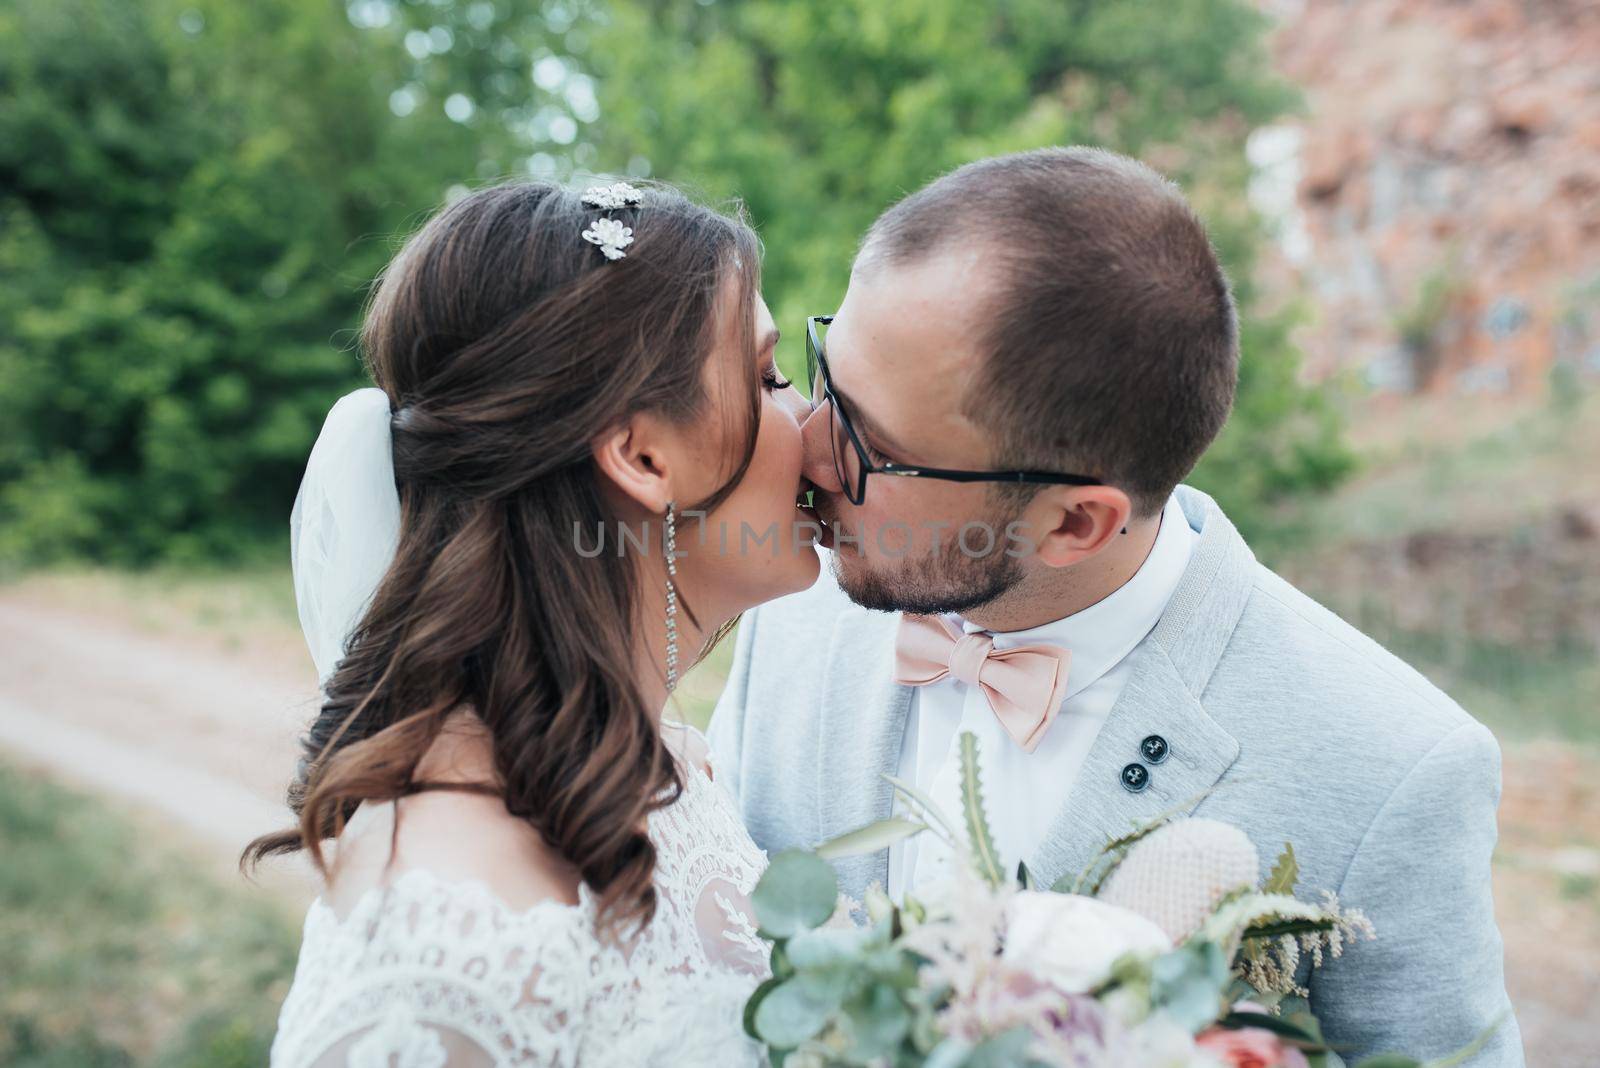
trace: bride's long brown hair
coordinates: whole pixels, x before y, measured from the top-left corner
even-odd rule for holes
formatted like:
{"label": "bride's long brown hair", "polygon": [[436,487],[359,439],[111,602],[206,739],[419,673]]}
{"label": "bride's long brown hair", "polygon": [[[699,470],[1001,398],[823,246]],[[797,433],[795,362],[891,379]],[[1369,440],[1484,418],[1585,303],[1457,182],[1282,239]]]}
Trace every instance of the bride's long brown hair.
{"label": "bride's long brown hair", "polygon": [[[590,442],[636,413],[648,410],[729,438],[727,481],[701,508],[719,504],[748,468],[760,415],[752,315],[760,265],[758,239],[741,218],[727,218],[665,187],[648,187],[639,206],[610,212],[634,231],[625,258],[611,262],[580,235],[602,213],[559,185],[523,182],[482,189],[443,209],[410,240],[380,276],[360,336],[367,367],[393,407],[393,456],[402,517],[398,551],[325,690],[325,702],[302,742],[303,759],[288,796],[299,826],[253,840],[240,860],[251,867],[270,855],[306,850],[325,873],[322,842],[338,835],[361,801],[391,801],[417,791],[415,769],[453,710],[470,708],[491,735],[497,793],[577,870],[598,898],[602,923],[647,922],[654,912],[654,850],[643,828],[648,813],[674,801],[684,787],[635,677],[640,573],[638,555],[582,557],[574,548],[574,533],[616,523],[600,492]],[[747,396],[723,401],[708,396],[705,371],[724,313],[735,314],[749,371]]]}

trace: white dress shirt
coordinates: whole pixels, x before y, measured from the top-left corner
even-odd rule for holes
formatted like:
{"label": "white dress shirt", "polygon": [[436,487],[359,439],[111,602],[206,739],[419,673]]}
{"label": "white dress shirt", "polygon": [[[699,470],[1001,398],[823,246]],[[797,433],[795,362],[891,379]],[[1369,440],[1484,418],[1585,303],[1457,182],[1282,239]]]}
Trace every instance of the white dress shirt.
{"label": "white dress shirt", "polygon": [[[1014,874],[1019,861],[1031,856],[1067,799],[1090,748],[1127,681],[1134,660],[1130,655],[1154,629],[1188,564],[1196,536],[1175,497],[1165,504],[1154,546],[1135,575],[1110,595],[1077,613],[1032,629],[993,634],[997,651],[1035,642],[1056,645],[1071,651],[1066,694],[1055,720],[1032,753],[1025,752],[1003,729],[980,690],[950,677],[914,690],[899,761],[898,776],[927,792],[944,812],[959,823],[959,737],[970,730],[979,740],[983,798],[1006,873]],[[942,842],[929,832],[890,847],[887,893],[899,902],[907,889],[920,892],[941,879],[950,857]],[[983,629],[954,615],[946,617],[969,633]],[[1129,752],[1128,762],[1141,760],[1139,752]]]}

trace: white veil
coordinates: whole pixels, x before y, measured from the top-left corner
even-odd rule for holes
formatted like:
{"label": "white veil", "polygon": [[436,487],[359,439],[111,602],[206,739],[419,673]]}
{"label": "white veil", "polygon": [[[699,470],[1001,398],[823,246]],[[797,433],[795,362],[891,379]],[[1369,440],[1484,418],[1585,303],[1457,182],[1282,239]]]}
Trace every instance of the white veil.
{"label": "white veil", "polygon": [[400,523],[399,501],[394,481],[389,398],[380,388],[364,388],[346,395],[333,406],[314,445],[291,514],[291,556],[297,606],[302,629],[323,686],[342,660],[350,634],[360,621],[397,548]]}

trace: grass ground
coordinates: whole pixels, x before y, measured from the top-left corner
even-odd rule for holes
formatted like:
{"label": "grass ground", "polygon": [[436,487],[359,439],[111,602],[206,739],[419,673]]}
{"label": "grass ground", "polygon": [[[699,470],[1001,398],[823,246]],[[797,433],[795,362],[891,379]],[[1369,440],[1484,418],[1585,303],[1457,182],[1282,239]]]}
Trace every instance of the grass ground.
{"label": "grass ground", "polygon": [[104,804],[12,766],[0,763],[0,998],[0,1063],[13,1068],[255,1068],[265,1063],[276,1013],[292,971],[297,940],[290,919],[274,903],[242,889],[228,889],[194,873],[190,855],[170,844],[168,834],[115,812]]}
{"label": "grass ground", "polygon": [[12,576],[63,609],[91,611],[112,605],[121,617],[152,636],[203,631],[225,647],[238,648],[268,633],[280,634],[298,629],[298,620],[287,550],[281,562],[261,562],[240,568],[184,568],[164,566],[138,571],[76,565]]}

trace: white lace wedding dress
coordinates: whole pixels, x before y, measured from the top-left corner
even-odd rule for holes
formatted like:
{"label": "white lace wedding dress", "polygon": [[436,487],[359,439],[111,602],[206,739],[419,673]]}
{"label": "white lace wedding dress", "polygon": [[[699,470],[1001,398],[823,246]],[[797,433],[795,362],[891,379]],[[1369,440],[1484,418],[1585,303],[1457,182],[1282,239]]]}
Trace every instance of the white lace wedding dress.
{"label": "white lace wedding dress", "polygon": [[576,1065],[616,1068],[663,1065],[745,1066],[765,1063],[742,1027],[742,1004],[767,972],[768,949],[756,933],[748,898],[767,861],[743,827],[730,796],[693,761],[686,761],[682,798],[649,819],[649,833],[658,851],[655,919],[621,948],[600,942],[594,931],[594,900],[584,887],[576,905],[546,900],[524,910],[510,910],[481,882],[453,881],[448,874],[415,867],[364,894],[342,918],[320,898],[308,910],[299,964],[282,1010],[271,1056],[272,1068],[571,1068]]}

